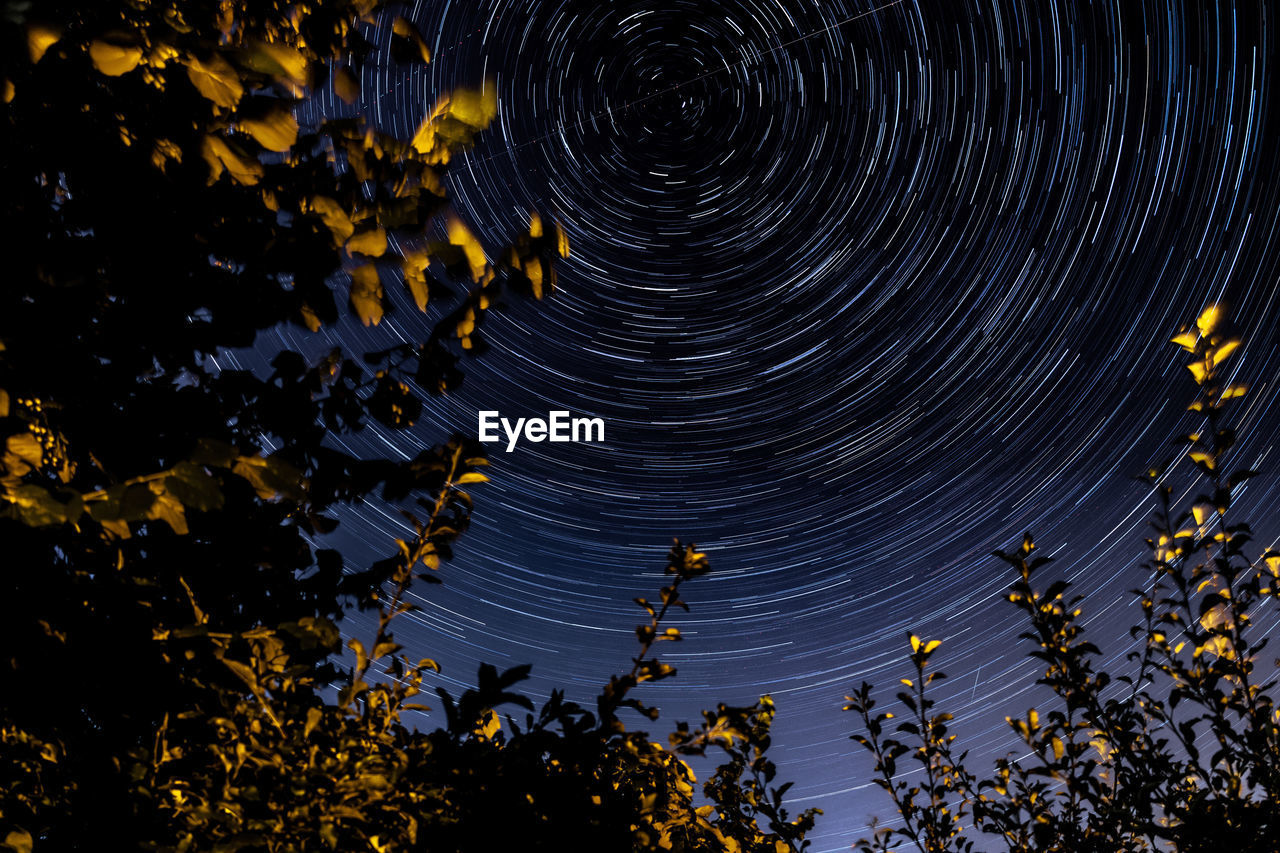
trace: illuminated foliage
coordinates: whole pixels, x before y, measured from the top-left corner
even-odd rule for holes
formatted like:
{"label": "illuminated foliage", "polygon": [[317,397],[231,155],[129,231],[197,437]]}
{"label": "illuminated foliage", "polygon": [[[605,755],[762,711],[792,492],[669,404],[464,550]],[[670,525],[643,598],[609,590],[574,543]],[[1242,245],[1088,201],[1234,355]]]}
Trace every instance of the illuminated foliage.
{"label": "illuminated foliage", "polygon": [[[871,685],[863,683],[846,706],[860,715],[865,733],[853,737],[874,755],[879,785],[889,793],[904,821],[901,828],[884,828],[858,844],[860,851],[885,851],[906,843],[925,853],[975,850],[974,829],[996,837],[1011,851],[1251,851],[1274,851],[1280,834],[1280,719],[1273,698],[1274,666],[1262,656],[1269,640],[1252,626],[1263,609],[1280,604],[1280,554],[1267,549],[1252,559],[1246,554],[1252,531],[1231,509],[1241,485],[1257,472],[1228,468],[1236,437],[1225,413],[1247,390],[1232,381],[1224,365],[1239,346],[1220,306],[1211,306],[1172,340],[1189,356],[1188,368],[1199,389],[1189,409],[1203,420],[1199,428],[1178,440],[1200,486],[1186,510],[1176,510],[1167,471],[1154,468],[1143,477],[1157,495],[1147,584],[1133,591],[1143,620],[1130,630],[1138,648],[1128,656],[1134,671],[1116,676],[1098,666],[1099,649],[1085,638],[1080,596],[1068,595],[1070,583],[1057,579],[1041,590],[1036,582],[1049,559],[1039,556],[1029,533],[1019,548],[995,553],[1018,573],[1006,598],[1025,615],[1029,629],[1022,636],[1044,668],[1038,683],[1052,690],[1059,707],[1007,720],[1029,754],[997,760],[993,774],[980,778],[953,749],[947,714],[934,714],[924,688],[943,674],[926,670],[937,643],[910,638],[917,675],[897,697],[910,714],[887,735],[893,713],[876,712]],[[897,760],[908,755],[924,770],[922,783],[902,778]]]}
{"label": "illuminated foliage", "polygon": [[[319,121],[310,98],[327,86],[346,104],[358,103],[362,64],[387,43],[392,64],[430,61],[425,41],[408,19],[372,0],[287,5],[255,0],[5,3],[0,191],[8,251],[0,307],[0,849],[194,851],[628,849],[800,851],[814,812],[788,817],[766,751],[773,704],[718,709],[698,731],[682,726],[667,745],[626,727],[619,712],[657,713],[635,698],[640,684],[675,674],[652,651],[680,633],[661,624],[683,584],[709,570],[705,555],[676,543],[660,608],[650,607],[632,670],[609,681],[592,713],[556,694],[539,710],[517,691],[529,668],[480,668],[476,685],[456,696],[431,685],[439,665],[406,651],[393,635],[414,583],[431,582],[470,522],[473,486],[487,482],[482,448],[458,435],[407,460],[355,457],[344,438],[368,427],[403,431],[420,420],[423,395],[450,392],[462,379],[463,357],[484,352],[483,319],[511,294],[541,299],[554,292],[555,262],[570,250],[559,225],[535,212],[507,247],[489,251],[448,207],[442,175],[497,115],[492,85],[441,94],[409,140],[395,139],[357,117]],[[401,511],[408,530],[383,559],[359,566],[329,545],[343,509],[375,501]],[[283,323],[317,335],[307,354],[281,348],[262,370],[240,370],[226,352],[255,343],[261,353]],[[425,340],[404,342],[375,328],[396,305],[429,317]],[[715,748],[727,758],[695,804],[696,778],[680,756]],[[372,638],[342,638],[341,615],[355,605],[378,616]],[[321,340],[351,341],[354,353]]]}

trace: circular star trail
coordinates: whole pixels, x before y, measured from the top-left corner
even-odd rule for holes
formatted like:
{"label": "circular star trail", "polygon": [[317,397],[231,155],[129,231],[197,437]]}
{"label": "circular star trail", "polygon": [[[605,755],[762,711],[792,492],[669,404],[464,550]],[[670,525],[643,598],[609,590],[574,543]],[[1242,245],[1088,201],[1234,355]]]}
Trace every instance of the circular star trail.
{"label": "circular star trail", "polygon": [[[403,641],[442,662],[448,684],[468,683],[478,662],[535,664],[533,694],[561,685],[581,701],[629,663],[638,613],[630,598],[655,593],[671,536],[695,541],[710,554],[714,573],[688,587],[692,611],[676,620],[687,640],[665,650],[679,677],[644,690],[665,712],[654,733],[717,702],[744,703],[771,692],[780,707],[776,755],[797,806],[823,806],[814,850],[847,849],[871,814],[890,811],[848,737],[856,721],[839,711],[843,694],[861,680],[896,683],[909,629],[945,641],[939,660],[952,677],[941,696],[978,761],[1015,748],[1002,719],[1032,702],[1016,617],[1000,596],[1011,579],[990,553],[1030,531],[1084,595],[1094,638],[1120,663],[1133,611],[1125,591],[1143,582],[1141,537],[1152,496],[1130,478],[1169,451],[1193,386],[1168,338],[1210,301],[1227,301],[1246,342],[1237,370],[1254,388],[1240,412],[1241,462],[1267,471],[1242,496],[1247,509],[1280,505],[1277,238],[1275,23],[1267,4],[1228,2],[1195,9],[1180,3],[899,2],[890,6],[809,0],[419,3],[411,13],[435,49],[423,69],[366,66],[362,107],[381,128],[408,137],[438,92],[492,78],[500,96],[496,124],[450,176],[454,205],[489,245],[499,245],[536,208],[556,215],[573,243],[552,300],[509,305],[485,326],[494,351],[472,364],[461,393],[434,404],[417,433],[387,439],[407,453],[457,430],[474,434],[478,409],[527,418],[558,409],[605,419],[605,443],[492,446],[493,482],[476,491],[475,523]],[[375,551],[399,530],[394,516],[371,511],[344,521],[345,535]],[[400,311],[378,333],[420,338],[428,320]],[[1254,513],[1263,541],[1280,534],[1271,518]]]}

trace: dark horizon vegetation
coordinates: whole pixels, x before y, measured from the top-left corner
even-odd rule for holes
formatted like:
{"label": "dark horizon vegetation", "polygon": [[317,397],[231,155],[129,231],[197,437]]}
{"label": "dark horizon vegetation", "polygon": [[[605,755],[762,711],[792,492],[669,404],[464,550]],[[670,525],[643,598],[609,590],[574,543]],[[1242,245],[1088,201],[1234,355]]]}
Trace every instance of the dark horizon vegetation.
{"label": "dark horizon vegetation", "polygon": [[[94,849],[204,851],[592,849],[779,852],[804,850],[819,812],[791,810],[769,747],[774,701],[718,707],[654,740],[644,729],[659,719],[641,685],[676,676],[658,644],[682,639],[666,620],[709,565],[706,554],[676,540],[654,598],[639,598],[638,651],[585,708],[556,693],[539,709],[518,691],[530,668],[481,666],[474,686],[455,696],[432,682],[440,667],[395,641],[413,587],[432,583],[470,522],[473,487],[486,482],[483,446],[458,434],[408,460],[355,457],[340,440],[369,426],[405,431],[421,418],[424,397],[458,388],[469,360],[485,355],[484,318],[510,300],[547,298],[569,243],[553,218],[537,211],[505,247],[484,247],[447,203],[443,177],[497,114],[492,86],[442,92],[409,140],[393,138],[359,117],[299,123],[309,96],[324,86],[355,103],[359,65],[384,48],[396,64],[429,62],[426,42],[399,8],[367,0],[288,6],[265,2],[6,3],[3,23],[4,225],[11,247],[0,309],[0,649],[0,846],[20,852]],[[901,822],[855,845],[861,850],[1273,850],[1280,807],[1280,732],[1253,615],[1276,600],[1280,554],[1254,549],[1231,500],[1253,471],[1231,469],[1229,406],[1246,392],[1222,367],[1239,345],[1221,308],[1211,307],[1174,339],[1188,354],[1205,427],[1184,440],[1204,488],[1184,511],[1157,470],[1148,473],[1162,500],[1130,675],[1103,672],[1064,581],[1048,581],[1031,537],[1002,557],[1015,569],[1009,600],[1027,616],[1028,640],[1061,707],[1010,720],[1036,761],[998,761],[993,772],[969,768],[928,693],[938,642],[910,638],[915,675],[898,694],[902,719],[878,711],[870,684],[856,688],[848,703]],[[348,345],[315,359],[281,348],[265,372],[215,368],[214,357],[284,323],[315,333],[342,327]],[[365,503],[399,510],[414,533],[385,544],[385,559],[354,566],[332,543],[340,512]],[[425,340],[388,346],[376,329],[391,311],[424,313],[432,322]],[[374,617],[373,636],[344,638],[338,625],[354,609]],[[701,784],[685,759],[710,753],[721,763]],[[415,727],[427,693],[433,730]]]}

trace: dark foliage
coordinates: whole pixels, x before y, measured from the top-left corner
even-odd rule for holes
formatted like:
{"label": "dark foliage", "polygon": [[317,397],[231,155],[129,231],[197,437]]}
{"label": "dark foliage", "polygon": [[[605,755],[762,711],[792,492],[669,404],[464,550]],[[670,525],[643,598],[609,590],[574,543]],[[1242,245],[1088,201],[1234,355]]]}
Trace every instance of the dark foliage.
{"label": "dark foliage", "polygon": [[[0,315],[0,846],[15,850],[485,850],[561,848],[779,851],[801,849],[813,812],[789,818],[765,756],[773,704],[718,709],[698,728],[680,727],[666,747],[623,725],[622,710],[657,716],[635,696],[637,685],[675,674],[652,650],[680,633],[661,624],[685,582],[708,570],[704,555],[676,543],[659,605],[649,605],[632,669],[606,685],[593,712],[555,696],[538,711],[516,689],[528,669],[480,669],[476,686],[456,698],[438,689],[437,730],[418,732],[401,717],[428,688],[437,664],[405,654],[391,632],[413,582],[431,578],[469,523],[472,485],[485,482],[481,448],[458,436],[407,461],[353,457],[336,438],[367,428],[405,430],[422,415],[422,394],[446,393],[462,380],[463,356],[483,351],[482,320],[511,293],[541,299],[554,289],[554,260],[569,250],[560,228],[536,214],[508,247],[488,254],[447,206],[440,176],[497,112],[491,86],[443,94],[409,141],[391,138],[356,117],[299,125],[309,97],[322,86],[354,103],[360,64],[384,44],[393,63],[427,62],[426,44],[410,22],[373,0],[288,5],[257,0],[7,2],[0,26],[2,228],[7,240]],[[375,327],[391,308],[390,285],[405,288],[401,305],[433,318],[425,341],[308,357],[282,349],[263,372],[226,369],[218,355],[286,322],[313,331],[345,324],[344,340],[362,340],[355,322]],[[352,565],[325,543],[339,508],[376,500],[400,507],[413,532],[372,565]],[[727,756],[696,807],[693,774],[679,756],[714,748]],[[337,622],[351,605],[377,611],[373,642],[342,641]],[[524,709],[500,719],[496,707]]]}
{"label": "dark foliage", "polygon": [[[1280,723],[1273,697],[1277,664],[1264,654],[1269,641],[1252,626],[1259,613],[1280,601],[1280,554],[1267,549],[1252,559],[1246,554],[1252,531],[1231,508],[1241,485],[1257,472],[1229,467],[1236,436],[1225,414],[1247,389],[1232,382],[1224,364],[1239,346],[1220,308],[1215,305],[1173,339],[1190,357],[1188,367],[1199,389],[1189,409],[1203,418],[1199,429],[1178,439],[1197,477],[1199,491],[1184,511],[1176,510],[1165,470],[1155,469],[1144,475],[1157,497],[1147,584],[1133,591],[1144,619],[1130,630],[1138,649],[1129,655],[1133,670],[1118,676],[1098,666],[1099,649],[1085,638],[1080,602],[1063,579],[1039,586],[1048,558],[1037,556],[1030,533],[1019,548],[995,554],[1018,574],[1006,597],[1026,618],[1029,654],[1045,666],[1038,683],[1052,690],[1058,706],[1008,721],[1031,754],[1025,759],[1001,758],[990,775],[979,776],[954,749],[948,714],[936,712],[925,688],[944,675],[928,668],[939,642],[910,638],[916,675],[896,697],[909,714],[897,724],[892,713],[877,712],[871,685],[861,684],[845,708],[859,713],[865,731],[853,737],[874,755],[880,786],[890,794],[903,821],[901,828],[885,828],[857,845],[861,851],[884,851],[906,843],[925,853],[986,849],[968,828],[994,837],[993,844],[1014,851],[1170,851],[1269,853],[1280,846]],[[897,762],[907,755],[923,770],[917,783],[903,778]]]}

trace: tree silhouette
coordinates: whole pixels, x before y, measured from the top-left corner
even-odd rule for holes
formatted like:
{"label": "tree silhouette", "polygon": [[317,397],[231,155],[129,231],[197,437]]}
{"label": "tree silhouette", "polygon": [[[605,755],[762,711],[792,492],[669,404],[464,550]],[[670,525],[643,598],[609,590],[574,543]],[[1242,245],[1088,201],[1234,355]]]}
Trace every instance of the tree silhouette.
{"label": "tree silhouette", "polygon": [[[1045,665],[1039,681],[1055,695],[1058,707],[1008,721],[1030,753],[1025,760],[999,759],[992,774],[980,777],[955,750],[949,714],[938,712],[926,689],[944,674],[929,668],[939,643],[910,637],[915,675],[896,696],[908,714],[895,725],[893,713],[877,712],[871,685],[863,682],[845,706],[860,716],[863,730],[852,737],[874,755],[878,784],[889,793],[902,819],[901,828],[883,828],[857,845],[863,851],[888,850],[903,842],[927,853],[974,850],[970,827],[999,838],[1010,851],[1274,851],[1280,834],[1280,722],[1274,702],[1275,664],[1262,656],[1268,642],[1252,625],[1261,612],[1280,603],[1280,553],[1267,549],[1251,559],[1246,552],[1253,532],[1232,507],[1240,486],[1257,472],[1229,466],[1236,437],[1226,412],[1247,393],[1222,366],[1240,346],[1221,307],[1211,306],[1172,340],[1189,356],[1187,366],[1199,390],[1189,409],[1203,418],[1200,428],[1178,440],[1198,479],[1199,491],[1185,509],[1176,509],[1165,469],[1152,469],[1143,476],[1159,501],[1148,540],[1150,581],[1133,592],[1143,619],[1130,630],[1138,649],[1128,654],[1133,670],[1118,676],[1098,666],[1099,649],[1085,637],[1080,602],[1063,579],[1038,587],[1048,558],[1038,556],[1030,533],[1017,549],[996,552],[1018,575],[1006,598],[1026,617],[1029,655]],[[923,770],[920,783],[901,777],[897,761],[907,755]]]}
{"label": "tree silhouette", "polygon": [[[358,116],[310,121],[309,99],[326,86],[348,103],[357,101],[362,62],[427,62],[426,43],[408,20],[373,0],[288,5],[253,0],[5,3],[0,58],[6,280],[0,298],[0,845],[13,850],[483,850],[564,847],[567,838],[601,849],[800,850],[814,812],[788,817],[766,753],[773,703],[719,709],[659,746],[618,718],[625,709],[657,716],[635,696],[638,685],[675,674],[652,650],[680,634],[661,625],[684,583],[708,570],[705,555],[676,543],[659,605],[648,604],[633,669],[610,680],[592,712],[554,696],[538,711],[514,689],[529,669],[480,669],[476,686],[456,698],[437,689],[444,726],[426,734],[403,721],[438,666],[404,651],[392,632],[413,582],[429,581],[469,523],[472,485],[485,482],[482,448],[458,435],[408,461],[356,457],[335,440],[367,428],[406,430],[421,416],[422,394],[446,393],[462,382],[463,357],[484,352],[483,319],[512,294],[541,299],[555,288],[554,261],[569,250],[559,226],[535,212],[507,247],[487,252],[447,205],[441,176],[497,114],[492,86],[443,93],[407,141],[387,135]],[[390,289],[404,287],[402,307],[431,317],[424,340],[333,350],[316,359],[282,348],[263,371],[232,369],[219,356],[284,323],[364,341],[342,311],[371,328],[393,307]],[[325,537],[339,525],[334,510],[372,500],[399,506],[413,531],[370,565],[350,565]],[[679,756],[720,748],[727,758],[695,805],[693,774]],[[352,604],[378,613],[373,641],[343,643],[337,621]],[[496,714],[502,705],[524,707],[524,719]]]}

